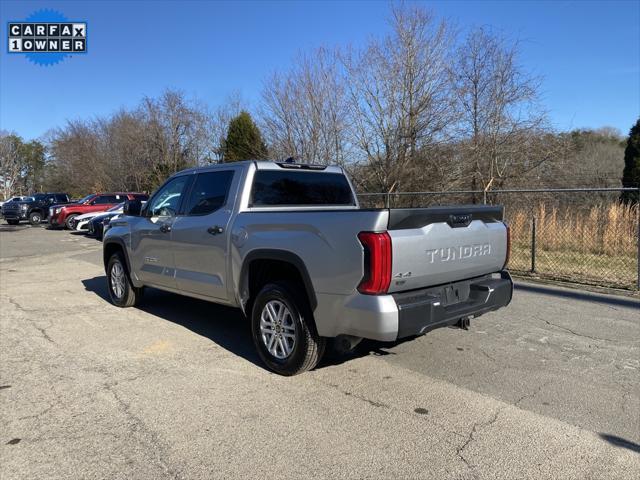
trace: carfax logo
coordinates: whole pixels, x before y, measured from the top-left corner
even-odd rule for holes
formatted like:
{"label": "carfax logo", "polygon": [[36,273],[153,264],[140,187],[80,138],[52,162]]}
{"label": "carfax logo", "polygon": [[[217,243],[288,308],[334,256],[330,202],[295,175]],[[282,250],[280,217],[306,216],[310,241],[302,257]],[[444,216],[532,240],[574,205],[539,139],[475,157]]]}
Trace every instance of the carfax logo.
{"label": "carfax logo", "polygon": [[32,62],[41,65],[52,65],[62,61],[67,55],[82,54],[87,53],[87,23],[83,21],[71,21],[58,12],[51,10],[40,10],[23,21],[10,21],[7,26],[8,42],[8,54],[23,54]]}

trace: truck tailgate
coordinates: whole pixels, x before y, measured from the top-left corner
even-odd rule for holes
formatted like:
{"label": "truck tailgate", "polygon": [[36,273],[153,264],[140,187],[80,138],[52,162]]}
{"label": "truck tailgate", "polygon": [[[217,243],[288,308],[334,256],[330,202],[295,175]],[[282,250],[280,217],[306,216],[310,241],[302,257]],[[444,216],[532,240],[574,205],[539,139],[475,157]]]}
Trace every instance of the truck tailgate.
{"label": "truck tailgate", "polygon": [[499,206],[472,206],[419,208],[405,209],[391,209],[389,215],[388,232],[392,241],[392,277],[388,292],[397,292],[427,287],[457,281],[499,271],[504,265],[507,253],[507,229],[503,222],[503,208]]}

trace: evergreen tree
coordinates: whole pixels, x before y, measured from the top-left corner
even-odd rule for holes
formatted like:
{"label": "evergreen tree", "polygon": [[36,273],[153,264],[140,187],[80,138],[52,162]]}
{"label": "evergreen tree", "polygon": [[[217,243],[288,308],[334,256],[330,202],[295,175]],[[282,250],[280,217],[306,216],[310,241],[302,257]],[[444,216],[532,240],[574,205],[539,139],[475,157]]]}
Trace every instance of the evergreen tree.
{"label": "evergreen tree", "polygon": [[267,157],[267,149],[259,130],[248,112],[244,111],[230,121],[226,138],[224,142],[224,149],[223,162],[229,162],[256,159],[263,159]]}
{"label": "evergreen tree", "polygon": [[[622,180],[623,187],[640,187],[640,118],[630,130],[625,151],[625,165]],[[636,204],[640,201],[638,192],[631,192],[627,191],[622,193],[621,198],[623,202]]]}

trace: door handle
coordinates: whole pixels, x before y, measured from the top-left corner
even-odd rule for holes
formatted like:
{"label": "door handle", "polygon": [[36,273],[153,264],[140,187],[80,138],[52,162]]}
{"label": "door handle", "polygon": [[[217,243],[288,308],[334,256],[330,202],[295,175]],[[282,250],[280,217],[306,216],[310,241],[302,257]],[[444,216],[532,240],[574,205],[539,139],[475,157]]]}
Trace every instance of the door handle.
{"label": "door handle", "polygon": [[209,227],[207,230],[208,233],[214,235],[220,234],[224,232],[224,231],[223,227],[219,226],[215,225],[217,226]]}
{"label": "door handle", "polygon": [[160,232],[165,233],[169,233],[171,230],[171,226],[169,225],[164,224],[160,226]]}

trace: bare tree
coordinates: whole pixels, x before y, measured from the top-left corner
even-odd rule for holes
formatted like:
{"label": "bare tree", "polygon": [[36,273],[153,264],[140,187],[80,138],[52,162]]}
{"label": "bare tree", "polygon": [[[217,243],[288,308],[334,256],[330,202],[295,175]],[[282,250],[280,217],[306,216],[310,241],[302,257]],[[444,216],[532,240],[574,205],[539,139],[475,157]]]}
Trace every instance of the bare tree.
{"label": "bare tree", "polygon": [[339,71],[339,64],[335,53],[323,48],[319,48],[309,55],[299,55],[290,71],[285,74],[275,74],[265,83],[262,94],[262,106],[260,113],[262,128],[274,156],[282,158],[293,156],[299,158],[301,162],[325,164],[334,163],[343,164],[346,159],[347,144],[345,119],[347,114],[344,82]]}
{"label": "bare tree", "polygon": [[21,140],[17,135],[3,132],[0,136],[0,179],[2,182],[2,192],[5,199],[10,197],[16,193],[16,188],[18,184],[24,164],[20,151]]}
{"label": "bare tree", "polygon": [[359,160],[367,161],[378,189],[389,192],[405,188],[412,182],[407,169],[412,164],[428,171],[434,158],[428,151],[448,139],[448,130],[454,120],[453,100],[447,68],[453,35],[445,21],[437,22],[431,13],[421,8],[401,5],[392,9],[392,33],[381,40],[373,40],[361,51],[346,51],[342,57],[348,79],[349,114],[353,143],[360,153]]}
{"label": "bare tree", "polygon": [[459,147],[465,151],[466,176],[471,181],[469,186],[473,189],[480,187],[485,190],[502,186],[508,178],[522,176],[537,169],[544,163],[553,159],[559,146],[546,135],[550,131],[545,113],[539,108],[538,95],[541,79],[526,74],[517,62],[518,44],[508,45],[504,39],[481,27],[470,33],[458,48],[450,71],[458,101],[460,142]]}
{"label": "bare tree", "polygon": [[73,121],[52,133],[49,141],[51,157],[48,167],[50,183],[76,194],[102,190],[130,190],[149,191],[155,188],[169,175],[184,168],[214,161],[217,145],[212,139],[213,121],[205,106],[195,101],[188,101],[180,92],[166,91],[158,98],[145,98],[139,107],[130,111],[122,110],[110,116],[90,121]]}
{"label": "bare tree", "polygon": [[185,168],[205,163],[204,159],[211,159],[214,154],[209,135],[210,129],[209,123],[211,119],[209,115],[195,103],[187,101],[182,93],[176,91],[166,90],[159,99],[145,98],[140,108],[146,124],[147,133],[145,137],[146,156],[151,159],[150,166],[152,170],[152,183],[155,187],[164,180],[168,175]]}

